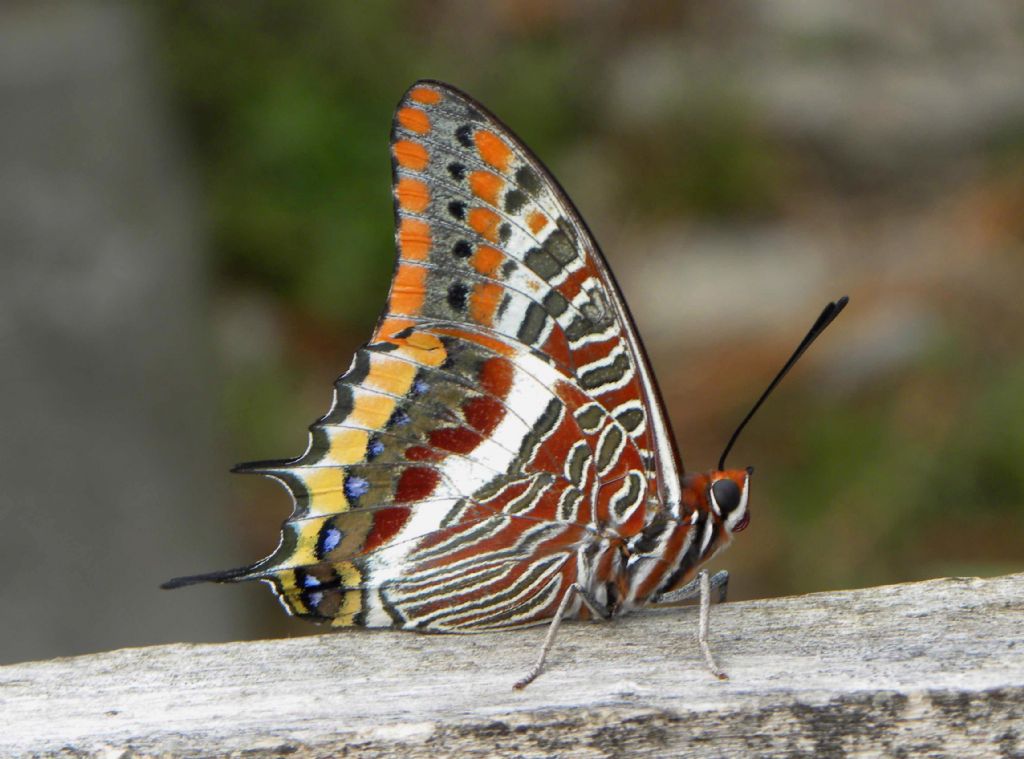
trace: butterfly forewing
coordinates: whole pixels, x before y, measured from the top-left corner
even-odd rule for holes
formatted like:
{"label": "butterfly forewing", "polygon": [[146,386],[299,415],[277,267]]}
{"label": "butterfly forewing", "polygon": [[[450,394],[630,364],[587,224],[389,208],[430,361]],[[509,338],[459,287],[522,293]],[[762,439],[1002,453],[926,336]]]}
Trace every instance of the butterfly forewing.
{"label": "butterfly forewing", "polygon": [[[420,82],[405,95],[396,112],[392,136],[399,264],[383,330],[407,317],[456,319],[476,323],[543,354],[567,369],[579,385],[614,414],[650,456],[649,469],[657,472],[663,501],[677,501],[680,471],[674,442],[659,401],[659,395],[627,308],[594,240],[570,200],[538,160],[503,124],[465,94],[437,82]],[[408,297],[405,283],[417,282],[416,297]]]}
{"label": "butterfly forewing", "polygon": [[332,409],[312,427],[310,449],[299,459],[248,467],[281,480],[296,499],[277,552],[252,568],[249,576],[270,581],[291,612],[347,625],[445,630],[480,630],[535,623],[550,618],[568,587],[585,576],[618,583],[617,547],[603,532],[608,526],[623,540],[642,529],[650,509],[678,495],[678,462],[646,360],[618,290],[587,229],[555,181],[508,129],[462,93],[435,82],[420,82],[408,91],[396,111],[392,134],[398,260],[386,309],[372,338],[337,384]]}

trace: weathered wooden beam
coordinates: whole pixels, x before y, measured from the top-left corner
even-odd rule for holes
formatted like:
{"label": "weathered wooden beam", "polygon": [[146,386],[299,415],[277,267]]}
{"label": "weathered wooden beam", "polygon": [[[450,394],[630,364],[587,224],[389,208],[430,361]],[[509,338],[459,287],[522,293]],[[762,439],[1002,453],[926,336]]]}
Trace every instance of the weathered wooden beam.
{"label": "weathered wooden beam", "polygon": [[696,609],[650,610],[606,624],[566,624],[544,674],[524,692],[513,692],[511,684],[531,666],[545,630],[471,636],[427,636],[394,632],[347,632],[295,639],[212,645],[170,645],[0,667],[0,755],[205,756],[436,756],[440,754],[543,756],[654,756],[839,755],[1024,756],[1024,573],[992,579],[955,578],[853,591],[728,604],[712,609],[712,641],[730,680],[716,681],[703,667],[695,641]]}

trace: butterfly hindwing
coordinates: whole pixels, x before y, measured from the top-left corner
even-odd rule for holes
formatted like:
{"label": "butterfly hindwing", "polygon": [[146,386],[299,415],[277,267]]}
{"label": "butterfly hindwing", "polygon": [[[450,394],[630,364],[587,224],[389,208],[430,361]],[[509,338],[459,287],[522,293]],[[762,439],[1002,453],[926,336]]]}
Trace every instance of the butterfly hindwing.
{"label": "butterfly hindwing", "polygon": [[[271,581],[290,611],[299,615],[331,618],[334,624],[390,625],[400,616],[406,626],[457,629],[469,624],[462,614],[434,615],[428,623],[400,603],[409,588],[430,578],[465,573],[479,578],[473,593],[490,597],[496,606],[481,619],[519,621],[524,609],[547,610],[537,599],[548,592],[524,566],[557,554],[569,573],[575,549],[593,536],[594,494],[603,508],[601,477],[613,464],[609,439],[630,453],[613,461],[641,461],[621,426],[555,369],[534,355],[512,355],[509,348],[459,336],[461,330],[451,326],[425,336],[408,328],[385,354],[413,362],[422,346],[431,346],[427,359],[420,355],[417,373],[397,373],[419,378],[416,393],[384,397],[390,402],[370,416],[357,399],[383,383],[373,371],[391,365],[356,356],[353,369],[339,380],[333,409],[311,428],[313,444],[304,456],[290,462],[261,462],[247,469],[274,476],[291,489],[296,505],[277,552],[258,567],[258,577]],[[460,591],[463,581],[448,587],[434,585],[432,604]],[[499,613],[500,599],[508,599],[519,612]],[[482,568],[501,565],[490,574],[481,575]]]}

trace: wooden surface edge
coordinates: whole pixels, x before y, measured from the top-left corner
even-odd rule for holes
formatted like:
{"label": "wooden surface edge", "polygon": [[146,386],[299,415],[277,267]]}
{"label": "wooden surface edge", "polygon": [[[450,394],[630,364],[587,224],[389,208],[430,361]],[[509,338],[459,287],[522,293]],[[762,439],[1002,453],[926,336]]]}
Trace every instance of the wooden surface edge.
{"label": "wooden surface edge", "polygon": [[713,611],[713,641],[732,680],[721,684],[701,669],[692,641],[693,609],[660,610],[639,614],[612,625],[566,624],[547,673],[523,693],[513,693],[510,685],[534,655],[544,630],[477,636],[421,636],[404,633],[337,635],[213,645],[176,644],[0,667],[0,756],[291,756],[661,756],[901,754],[939,756],[1024,756],[1024,574],[989,579],[959,578],[724,605]]}

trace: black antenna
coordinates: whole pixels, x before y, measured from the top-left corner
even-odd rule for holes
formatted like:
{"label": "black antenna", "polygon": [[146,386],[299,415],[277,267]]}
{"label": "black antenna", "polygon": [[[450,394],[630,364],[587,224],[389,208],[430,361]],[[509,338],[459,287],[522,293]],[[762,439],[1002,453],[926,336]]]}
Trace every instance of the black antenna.
{"label": "black antenna", "polygon": [[844,296],[834,302],[830,302],[824,309],[794,352],[738,426],[727,443],[718,463],[718,471],[724,470],[724,463],[726,458],[741,432],[766,399],[802,355],[816,339],[844,308],[848,302],[848,297]]}

